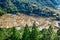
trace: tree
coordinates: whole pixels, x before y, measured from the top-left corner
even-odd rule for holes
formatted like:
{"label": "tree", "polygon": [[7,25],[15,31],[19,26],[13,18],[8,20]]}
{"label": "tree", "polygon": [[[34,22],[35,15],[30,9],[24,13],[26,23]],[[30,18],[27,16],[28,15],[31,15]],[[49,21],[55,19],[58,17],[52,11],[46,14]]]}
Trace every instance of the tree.
{"label": "tree", "polygon": [[37,26],[36,26],[34,22],[32,29],[31,35],[30,36],[30,40],[39,40],[39,33],[40,33]]}
{"label": "tree", "polygon": [[0,28],[0,40],[5,40],[6,36],[6,30],[4,28]]}
{"label": "tree", "polygon": [[23,35],[22,36],[22,40],[30,40],[30,30],[27,24],[26,25],[24,29]]}
{"label": "tree", "polygon": [[12,29],[12,34],[9,39],[12,40],[20,40],[20,33],[14,26]]}
{"label": "tree", "polygon": [[48,30],[49,32],[49,38],[50,40],[54,40],[54,39],[56,35],[56,32],[55,34],[53,26],[50,26]]}
{"label": "tree", "polygon": [[58,40],[60,40],[60,27],[59,30],[57,32]]}
{"label": "tree", "polygon": [[48,40],[49,38],[48,34],[49,36],[48,30],[44,28],[42,31],[42,36],[43,34],[42,39],[43,40]]}
{"label": "tree", "polygon": [[5,14],[7,13],[1,8],[0,9],[0,16],[4,15]]}
{"label": "tree", "polygon": [[54,31],[52,26],[50,26],[49,29],[43,29],[42,32],[43,36],[42,40],[54,40],[54,39],[56,35]]}

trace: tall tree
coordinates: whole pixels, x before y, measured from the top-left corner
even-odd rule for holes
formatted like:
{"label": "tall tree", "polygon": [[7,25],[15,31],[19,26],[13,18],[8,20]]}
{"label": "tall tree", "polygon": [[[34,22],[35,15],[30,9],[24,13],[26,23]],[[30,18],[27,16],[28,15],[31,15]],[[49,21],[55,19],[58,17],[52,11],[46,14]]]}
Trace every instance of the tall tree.
{"label": "tall tree", "polygon": [[49,36],[48,30],[44,28],[42,31],[42,36],[43,34],[42,39],[43,40],[48,40],[49,39],[48,34]]}
{"label": "tall tree", "polygon": [[24,31],[22,35],[22,40],[30,40],[30,30],[27,24],[26,25],[24,29]]}
{"label": "tall tree", "polygon": [[31,35],[29,36],[31,36],[30,39],[31,40],[39,40],[39,32],[38,28],[34,22],[32,29]]}
{"label": "tall tree", "polygon": [[53,26],[50,26],[48,30],[49,32],[49,36],[50,40],[54,40],[55,36],[55,34]]}
{"label": "tall tree", "polygon": [[50,26],[49,29],[44,29],[42,30],[43,36],[42,40],[54,40],[55,36],[56,35],[52,26]]}
{"label": "tall tree", "polygon": [[60,27],[59,30],[58,29],[57,34],[58,38],[56,39],[60,40]]}
{"label": "tall tree", "polygon": [[0,40],[5,40],[6,36],[6,30],[4,28],[0,28]]}
{"label": "tall tree", "polygon": [[20,40],[20,33],[14,26],[12,29],[12,34],[10,38],[10,40]]}

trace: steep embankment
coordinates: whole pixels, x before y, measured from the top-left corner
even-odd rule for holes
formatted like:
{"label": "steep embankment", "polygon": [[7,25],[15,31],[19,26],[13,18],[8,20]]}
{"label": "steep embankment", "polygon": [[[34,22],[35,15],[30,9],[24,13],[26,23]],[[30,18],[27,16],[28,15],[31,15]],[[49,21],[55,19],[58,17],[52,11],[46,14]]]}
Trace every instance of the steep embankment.
{"label": "steep embankment", "polygon": [[45,18],[39,17],[29,16],[24,14],[14,15],[10,14],[6,14],[2,16],[0,16],[0,27],[8,27],[19,26],[23,26],[27,24],[30,26],[32,26],[32,25],[35,21],[36,25],[41,26],[45,26],[43,27],[50,25],[54,24],[53,23],[53,21],[49,18]]}
{"label": "steep embankment", "polygon": [[[60,19],[60,10],[53,9],[55,8],[55,5],[58,5],[51,2],[51,0],[38,0],[38,1],[37,0],[10,0],[8,1],[8,0],[4,0],[4,1],[3,0],[0,0],[0,7],[5,10],[7,13],[12,13],[12,14],[6,14],[0,17],[0,27],[24,26],[23,25],[28,24],[29,26],[32,26],[33,22],[36,22],[38,26],[47,26],[52,24],[53,25],[53,21],[50,18]],[[18,15],[12,15],[14,13],[14,14],[18,12],[20,12],[21,14]],[[34,14],[33,16],[28,16],[28,15],[31,15]],[[35,17],[39,15],[40,17]],[[25,14],[28,14],[28,15],[25,15]],[[43,17],[46,17],[46,18],[43,18]],[[22,13],[24,13],[23,15]],[[51,7],[50,7],[51,6]],[[35,16],[34,15],[35,15]],[[33,17],[34,16],[34,17]],[[52,23],[51,23],[52,22]]]}

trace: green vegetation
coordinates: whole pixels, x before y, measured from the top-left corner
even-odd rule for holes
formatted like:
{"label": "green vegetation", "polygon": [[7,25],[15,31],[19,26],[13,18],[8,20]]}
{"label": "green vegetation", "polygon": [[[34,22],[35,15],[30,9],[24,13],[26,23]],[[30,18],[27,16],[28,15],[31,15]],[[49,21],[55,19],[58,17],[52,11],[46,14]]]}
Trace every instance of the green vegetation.
{"label": "green vegetation", "polygon": [[0,7],[0,16],[4,15],[5,14],[7,13],[2,9]]}
{"label": "green vegetation", "polygon": [[29,36],[30,38],[30,28],[29,30],[28,25],[26,25],[26,28],[25,26],[24,31],[22,35],[22,40],[30,40]]}
{"label": "green vegetation", "polygon": [[6,29],[1,29],[0,27],[0,40],[4,40],[6,37]]}
{"label": "green vegetation", "polygon": [[[20,40],[20,33],[14,26],[11,31],[12,31],[12,33],[10,37],[10,40]],[[8,38],[8,40],[9,40],[9,39]]]}
{"label": "green vegetation", "polygon": [[31,34],[31,38],[29,39],[34,40],[39,40],[39,32],[38,28],[34,23],[33,25]]}
{"label": "green vegetation", "polygon": [[[60,29],[56,32],[58,33],[54,32],[54,28],[51,26],[50,25],[49,29],[45,29],[45,28],[41,30],[39,30],[37,26],[34,24],[33,25],[32,29],[28,27],[30,26],[26,25],[23,29],[24,30],[21,29],[19,30],[18,31],[16,27],[10,28],[0,28],[0,40],[60,40]],[[22,31],[24,31],[22,33],[21,35],[21,31]]]}
{"label": "green vegetation", "polygon": [[[55,12],[57,11],[56,10],[46,6],[42,6],[43,2],[41,2],[41,0],[38,1],[38,2],[35,0],[12,0],[14,1],[10,0],[9,1],[7,0],[2,0],[0,5],[2,5],[0,7],[6,11],[6,12],[14,14],[18,12],[28,14],[28,15],[32,14],[36,14],[40,16],[49,17],[55,17],[57,16],[52,14],[58,14],[60,13],[56,13],[60,11]],[[50,3],[49,1],[48,4]],[[51,6],[53,6],[52,4]],[[40,1],[40,2],[39,3],[39,1]],[[41,5],[41,3],[42,3],[42,4]],[[49,6],[50,6],[50,5],[49,4]]]}

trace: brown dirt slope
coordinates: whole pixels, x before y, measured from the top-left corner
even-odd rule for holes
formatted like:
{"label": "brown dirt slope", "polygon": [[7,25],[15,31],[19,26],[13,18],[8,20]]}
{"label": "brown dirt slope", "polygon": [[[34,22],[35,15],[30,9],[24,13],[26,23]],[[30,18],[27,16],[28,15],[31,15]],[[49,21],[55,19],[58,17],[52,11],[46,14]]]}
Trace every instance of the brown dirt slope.
{"label": "brown dirt slope", "polygon": [[0,16],[0,27],[3,27],[1,28],[6,27],[4,28],[8,27],[9,29],[9,27],[18,26],[23,26],[27,24],[30,26],[32,26],[32,25],[35,21],[36,25],[40,26],[44,26],[44,27],[52,24],[53,23],[51,19],[49,18],[36,17],[30,16],[23,14],[16,15],[10,14],[6,14],[2,16]]}

